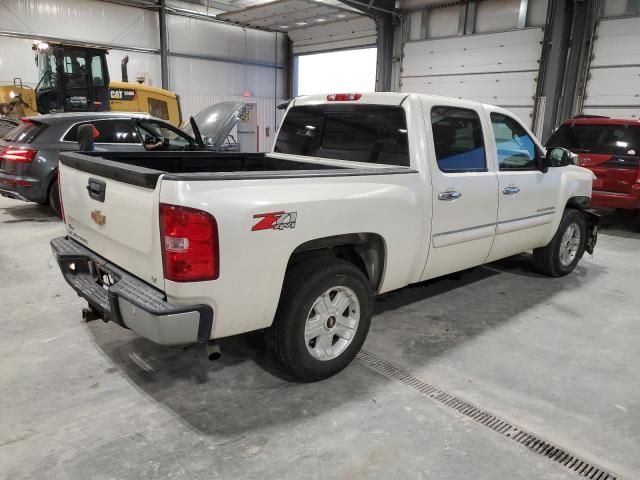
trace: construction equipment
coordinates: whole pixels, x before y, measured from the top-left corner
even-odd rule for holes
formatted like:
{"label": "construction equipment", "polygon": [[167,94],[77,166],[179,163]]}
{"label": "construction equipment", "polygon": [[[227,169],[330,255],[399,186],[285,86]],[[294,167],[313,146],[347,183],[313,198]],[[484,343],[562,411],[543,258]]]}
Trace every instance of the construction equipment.
{"label": "construction equipment", "polygon": [[102,47],[68,43],[34,42],[35,62],[38,69],[37,86],[33,88],[24,84],[21,78],[14,78],[13,85],[0,86],[0,115],[10,116],[17,118],[39,114],[62,112],[95,112],[104,111],[147,112],[156,117],[163,119],[179,127],[182,121],[178,95],[174,92],[143,84],[144,78],[139,78],[138,83],[128,82],[127,66],[128,56],[122,60],[122,82],[111,82],[106,59],[109,50]]}

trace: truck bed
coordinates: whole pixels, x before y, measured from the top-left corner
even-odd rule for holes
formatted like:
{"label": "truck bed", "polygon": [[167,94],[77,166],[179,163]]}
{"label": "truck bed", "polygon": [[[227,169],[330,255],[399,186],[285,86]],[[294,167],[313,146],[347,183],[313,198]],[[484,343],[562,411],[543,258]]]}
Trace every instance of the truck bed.
{"label": "truck bed", "polygon": [[78,170],[127,183],[149,188],[155,188],[159,177],[164,174],[164,180],[234,180],[268,178],[282,178],[366,175],[386,175],[416,172],[409,167],[385,166],[338,166],[331,162],[305,161],[283,158],[263,153],[217,153],[202,151],[164,152],[106,152],[60,153],[60,162]]}

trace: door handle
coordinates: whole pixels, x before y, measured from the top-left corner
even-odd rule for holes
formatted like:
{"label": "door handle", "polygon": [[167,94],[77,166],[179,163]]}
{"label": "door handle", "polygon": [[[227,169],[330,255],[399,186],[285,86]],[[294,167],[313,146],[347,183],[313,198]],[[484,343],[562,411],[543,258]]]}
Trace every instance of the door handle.
{"label": "door handle", "polygon": [[519,193],[520,190],[519,187],[513,186],[508,186],[503,189],[502,193],[506,195],[511,195]]}
{"label": "door handle", "polygon": [[446,192],[442,192],[438,193],[438,198],[439,200],[448,201],[459,199],[462,195],[460,192],[456,191],[444,191]]}

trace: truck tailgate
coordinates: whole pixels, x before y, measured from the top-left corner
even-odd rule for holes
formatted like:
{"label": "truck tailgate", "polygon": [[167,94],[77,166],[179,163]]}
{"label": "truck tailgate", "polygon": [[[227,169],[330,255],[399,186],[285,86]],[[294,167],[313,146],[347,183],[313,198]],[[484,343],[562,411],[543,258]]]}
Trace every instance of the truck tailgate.
{"label": "truck tailgate", "polygon": [[85,171],[63,161],[59,169],[62,202],[68,235],[92,251],[139,278],[160,289],[164,288],[162,259],[160,247],[159,214],[159,191],[161,182],[157,181],[152,185],[141,186],[128,181],[127,175],[108,175],[113,178],[102,177],[99,171]]}

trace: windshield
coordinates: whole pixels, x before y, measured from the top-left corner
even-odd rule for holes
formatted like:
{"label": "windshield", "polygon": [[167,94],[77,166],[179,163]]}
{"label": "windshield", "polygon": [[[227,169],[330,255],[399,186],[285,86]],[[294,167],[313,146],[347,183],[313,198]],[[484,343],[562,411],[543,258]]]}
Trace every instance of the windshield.
{"label": "windshield", "polygon": [[640,126],[619,124],[604,125],[590,124],[565,124],[557,129],[547,143],[547,148],[554,147],[563,147],[578,153],[586,153],[640,156]]}
{"label": "windshield", "polygon": [[14,142],[27,143],[31,143],[34,139],[44,128],[43,124],[38,122],[29,121],[21,124],[10,131],[4,136],[4,140]]}

